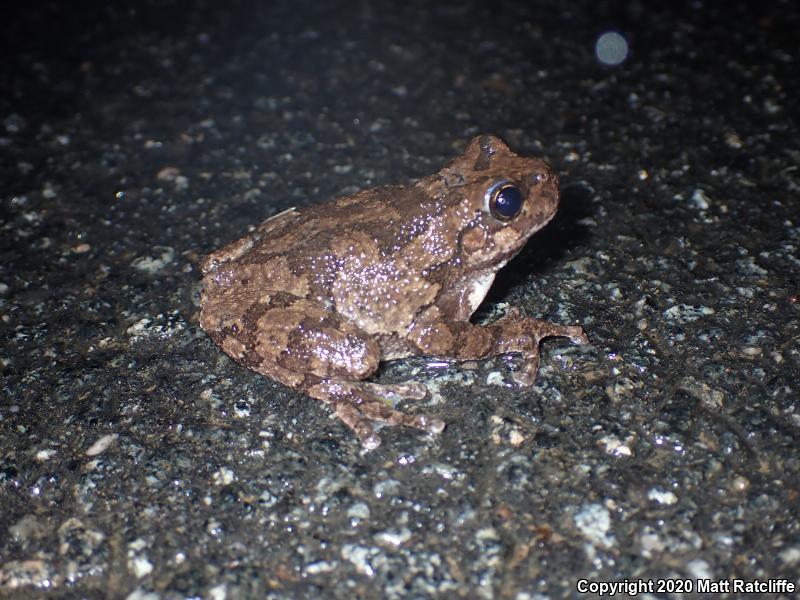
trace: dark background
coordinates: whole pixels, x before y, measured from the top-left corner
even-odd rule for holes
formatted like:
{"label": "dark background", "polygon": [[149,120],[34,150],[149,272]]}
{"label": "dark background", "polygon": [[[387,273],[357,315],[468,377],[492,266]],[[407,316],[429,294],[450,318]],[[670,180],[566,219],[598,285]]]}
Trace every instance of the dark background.
{"label": "dark background", "polygon": [[[2,389],[0,400],[0,596],[119,597],[419,598],[539,598],[575,596],[577,580],[664,579],[798,580],[800,301],[799,15],[796,2],[647,4],[598,2],[465,3],[457,2],[295,2],[156,2],[125,6],[38,2],[3,9],[0,42],[0,314]],[[368,453],[326,407],[232,363],[198,328],[199,259],[276,211],[433,173],[478,133],[497,133],[517,152],[547,158],[561,177],[563,196],[560,214],[501,274],[478,319],[508,302],[539,318],[584,325],[592,344],[578,348],[561,339],[545,342],[538,383],[527,390],[509,385],[513,359],[435,369],[415,359],[386,365],[378,379],[424,381],[432,393],[416,407],[446,419],[449,427],[436,439],[404,428],[384,429],[380,449]],[[625,37],[630,52],[619,66],[602,65],[595,56],[595,42],[607,30]]]}

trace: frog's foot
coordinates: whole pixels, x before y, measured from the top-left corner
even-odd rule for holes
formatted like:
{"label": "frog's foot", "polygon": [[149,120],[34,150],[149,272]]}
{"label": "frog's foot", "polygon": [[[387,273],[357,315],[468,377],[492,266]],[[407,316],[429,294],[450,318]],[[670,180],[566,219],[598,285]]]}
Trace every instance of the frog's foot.
{"label": "frog's foot", "polygon": [[423,414],[411,415],[392,408],[391,403],[404,399],[423,399],[428,391],[424,385],[414,382],[399,384],[379,384],[368,382],[357,382],[328,380],[315,385],[308,391],[309,395],[329,403],[338,417],[354,431],[364,447],[371,450],[378,447],[382,441],[376,432],[380,424],[409,426],[434,434],[441,433],[445,426],[443,421]]}
{"label": "frog's foot", "polygon": [[523,386],[529,386],[533,384],[537,374],[539,363],[539,345],[542,339],[550,337],[566,337],[576,344],[588,344],[589,340],[580,326],[565,326],[537,320],[520,321],[525,322],[528,329],[527,333],[533,338],[527,349],[523,351],[523,363],[522,368],[512,374],[513,381]]}

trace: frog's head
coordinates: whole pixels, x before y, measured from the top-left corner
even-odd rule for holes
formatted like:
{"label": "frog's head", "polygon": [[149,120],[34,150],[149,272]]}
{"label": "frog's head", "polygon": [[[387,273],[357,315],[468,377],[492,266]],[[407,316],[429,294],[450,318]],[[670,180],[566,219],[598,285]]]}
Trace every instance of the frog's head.
{"label": "frog's head", "polygon": [[471,140],[463,154],[444,167],[438,175],[445,194],[457,203],[458,208],[450,213],[458,222],[450,225],[459,231],[459,253],[465,266],[492,271],[499,269],[522,248],[528,239],[551,220],[557,211],[559,196],[558,179],[549,166],[541,159],[519,156],[510,150],[503,141],[493,135],[482,135]]}

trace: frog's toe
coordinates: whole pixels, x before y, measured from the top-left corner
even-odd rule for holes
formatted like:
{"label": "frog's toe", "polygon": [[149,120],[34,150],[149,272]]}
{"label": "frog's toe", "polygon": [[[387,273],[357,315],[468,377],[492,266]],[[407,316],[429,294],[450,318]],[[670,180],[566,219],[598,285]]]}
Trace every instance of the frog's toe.
{"label": "frog's toe", "polygon": [[537,351],[524,355],[523,362],[520,368],[512,373],[512,379],[519,385],[525,387],[531,386],[534,382],[537,375],[539,364],[539,359],[538,348]]}
{"label": "frog's toe", "polygon": [[363,438],[359,438],[362,445],[366,450],[373,450],[380,446],[381,442],[380,437],[376,433],[372,432],[372,433]]}
{"label": "frog's toe", "polygon": [[338,418],[352,430],[366,449],[371,450],[377,448],[381,442],[380,437],[376,434],[375,429],[370,420],[364,417],[359,409],[354,403],[344,400],[339,399],[331,403],[332,407]]}
{"label": "frog's toe", "polygon": [[534,382],[536,377],[536,371],[531,371],[525,368],[521,369],[512,373],[512,378],[516,384],[523,387],[527,387],[531,386]]}
{"label": "frog's toe", "polygon": [[432,418],[423,414],[415,415],[415,420],[414,427],[432,434],[437,435],[441,433],[447,424],[442,420],[437,418]]}
{"label": "frog's toe", "polygon": [[416,382],[407,382],[402,384],[397,384],[398,391],[398,395],[405,399],[409,399],[420,400],[426,397],[428,391],[426,385]]}
{"label": "frog's toe", "polygon": [[565,336],[569,338],[573,343],[578,344],[588,344],[589,340],[584,332],[582,327],[578,326],[565,326]]}

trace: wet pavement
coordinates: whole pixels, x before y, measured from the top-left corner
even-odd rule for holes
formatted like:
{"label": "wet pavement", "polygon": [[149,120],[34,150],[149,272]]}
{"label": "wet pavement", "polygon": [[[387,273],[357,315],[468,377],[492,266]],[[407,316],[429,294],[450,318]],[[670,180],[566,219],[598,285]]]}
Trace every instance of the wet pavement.
{"label": "wet pavement", "polygon": [[[800,89],[799,10],[790,2],[649,8],[646,4],[478,3],[354,3],[346,8],[299,2],[144,3],[138,8],[42,3],[7,13],[0,105],[0,316],[2,383],[0,402],[0,597],[217,598],[597,598],[603,582],[648,599],[714,590],[731,599],[752,590],[788,597],[800,581],[800,383]],[[199,259],[272,214],[378,185],[403,182],[435,172],[478,133],[496,133],[516,151],[548,159],[562,180],[560,214],[501,273],[476,319],[487,322],[512,305],[535,317],[583,326],[592,343],[579,347],[559,338],[544,342],[539,378],[531,389],[513,385],[514,356],[458,365],[414,359],[385,364],[378,381],[423,381],[429,397],[403,406],[444,418],[448,427],[438,437],[403,428],[382,429],[382,446],[368,453],[324,405],[233,363],[199,328]]]}

